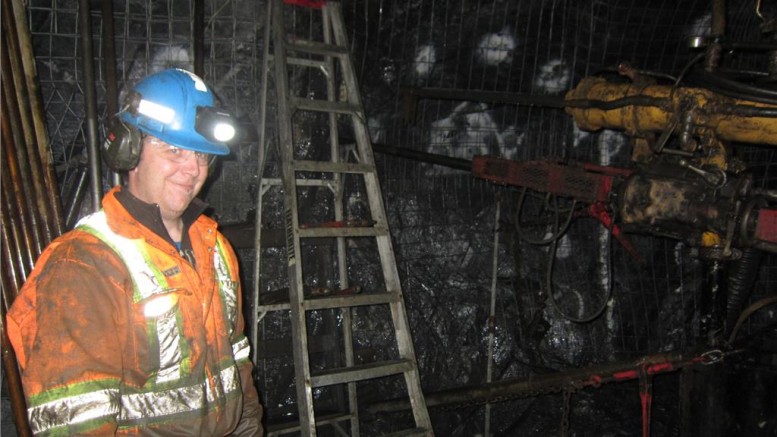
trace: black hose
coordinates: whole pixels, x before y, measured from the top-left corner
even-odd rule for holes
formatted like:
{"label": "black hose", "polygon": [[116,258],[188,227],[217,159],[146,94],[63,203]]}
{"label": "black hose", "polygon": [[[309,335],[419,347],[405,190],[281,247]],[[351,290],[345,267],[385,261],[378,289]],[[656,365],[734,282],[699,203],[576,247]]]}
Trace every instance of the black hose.
{"label": "black hose", "polygon": [[738,99],[770,104],[777,104],[777,91],[747,84],[730,79],[718,74],[712,73],[700,68],[694,68],[691,72],[692,82],[696,83],[717,93],[730,97]]}
{"label": "black hose", "polygon": [[748,248],[743,251],[742,257],[738,260],[733,262],[731,266],[731,272],[728,278],[728,284],[724,330],[725,336],[728,336],[736,323],[737,318],[740,314],[749,297],[755,281],[758,275],[758,271],[760,264],[762,251],[752,248]]}

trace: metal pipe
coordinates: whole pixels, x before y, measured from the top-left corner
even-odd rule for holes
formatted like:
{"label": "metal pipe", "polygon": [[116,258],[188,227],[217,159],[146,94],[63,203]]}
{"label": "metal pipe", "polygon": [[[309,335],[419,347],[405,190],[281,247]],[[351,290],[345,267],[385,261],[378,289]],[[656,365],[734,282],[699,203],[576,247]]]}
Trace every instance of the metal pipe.
{"label": "metal pipe", "polygon": [[712,43],[708,46],[705,58],[705,62],[704,67],[706,71],[715,71],[718,67],[723,49],[722,46],[722,40],[725,36],[726,16],[726,5],[725,0],[712,0],[712,7],[711,31]]}
{"label": "metal pipe", "polygon": [[[9,207],[7,202],[0,202],[3,206],[0,210],[0,233],[0,244],[2,248],[2,270],[3,304],[0,313],[0,333],[2,337],[2,363],[4,371],[5,381],[7,385],[12,407],[12,412],[18,435],[26,437],[32,435],[27,419],[26,413],[27,409],[17,361],[6,335],[4,320],[6,313],[12,301],[18,293],[20,284],[25,280],[24,274],[23,263],[18,261],[14,262],[14,252],[18,255],[20,251],[13,251],[14,239],[19,237],[13,233],[18,234],[18,230],[9,214]],[[6,191],[4,183],[2,191]]]}
{"label": "metal pipe", "polygon": [[[27,245],[34,253],[34,257],[40,254],[45,244],[35,211],[37,210],[34,198],[36,197],[29,172],[29,166],[24,153],[25,149],[20,135],[12,135],[12,132],[20,132],[22,128],[19,119],[18,108],[13,100],[15,93],[9,88],[13,86],[10,80],[2,80],[2,137],[4,153],[6,160],[4,169],[10,176],[18,202],[17,205],[19,216],[24,218],[24,230],[29,232]],[[3,61],[7,58],[5,54],[7,50],[3,50]],[[2,62],[5,74],[6,63]]]}
{"label": "metal pipe", "polygon": [[37,220],[36,212],[40,213],[47,209],[44,193],[45,189],[42,182],[40,163],[35,145],[35,138],[30,117],[29,98],[26,92],[26,87],[22,80],[23,76],[21,64],[19,58],[11,55],[19,52],[19,48],[14,38],[16,25],[8,14],[3,14],[3,22],[8,34],[4,41],[2,60],[2,74],[7,79],[2,81],[4,112],[7,112],[10,131],[15,133],[7,144],[14,144],[13,151],[18,159],[13,160],[18,166],[20,176],[23,183],[25,198],[29,210],[24,212],[32,217],[30,222],[33,227],[36,238],[36,254],[38,254],[51,238],[51,231],[45,221]]}
{"label": "metal pipe", "polygon": [[[113,11],[113,0],[102,0],[101,5],[102,33],[102,54],[104,75],[104,79],[106,90],[106,120],[104,120],[104,124],[110,123],[113,117],[119,112],[118,99],[118,90],[116,68],[115,43]],[[121,175],[116,172],[111,172],[112,185],[119,185],[121,182]],[[65,223],[69,223],[67,213],[65,216]]]}
{"label": "metal pipe", "polygon": [[89,173],[85,166],[79,166],[78,171],[78,178],[70,196],[67,209],[66,211],[65,222],[68,227],[71,227],[75,224],[74,221],[84,194],[87,178]]}
{"label": "metal pipe", "polygon": [[[13,233],[15,244],[14,254],[17,258],[18,267],[29,271],[33,268],[35,259],[40,251],[37,246],[26,213],[30,210],[25,210],[24,195],[20,189],[21,187],[17,172],[11,168],[13,164],[11,159],[4,159],[3,166],[7,170],[2,172],[2,189],[3,205],[14,209],[13,212],[9,209],[5,215],[5,219],[13,222],[15,230],[20,231]],[[7,157],[11,148],[6,145],[4,148],[4,157]],[[5,138],[5,130],[3,135]]]}
{"label": "metal pipe", "polygon": [[[488,347],[487,358],[486,383],[492,382],[493,364],[494,347],[496,324],[495,309],[496,311],[496,297],[498,270],[500,210],[501,201],[497,199],[494,221],[494,231],[492,255],[492,274],[490,302],[488,324]],[[491,414],[491,404],[487,403],[485,407],[485,413],[484,436],[490,436]]]}
{"label": "metal pipe", "polygon": [[14,408],[12,411],[18,435],[24,437],[33,435],[26,418],[26,406],[21,379],[19,372],[11,369],[17,369],[17,361],[14,353],[8,341],[4,322],[4,317],[0,317],[0,331],[2,331],[2,360],[5,371],[5,376],[12,405],[18,405],[24,408]]}
{"label": "metal pipe", "polygon": [[466,159],[453,157],[414,150],[408,148],[382,144],[373,143],[373,151],[379,153],[413,160],[426,163],[434,164],[465,171],[472,171],[472,161]]}
{"label": "metal pipe", "polygon": [[544,107],[562,109],[566,106],[562,96],[537,95],[492,91],[479,91],[460,89],[428,88],[407,87],[401,87],[400,92],[402,96],[404,113],[407,120],[411,120],[415,118],[418,99],[460,100],[517,105]]}
{"label": "metal pipe", "polygon": [[194,0],[193,9],[193,39],[194,74],[204,78],[204,0]]}
{"label": "metal pipe", "polygon": [[[7,291],[4,287],[3,292],[4,303],[7,305],[3,307],[4,310],[8,308],[16,294],[20,285],[26,280],[26,272],[32,268],[29,265],[32,261],[25,258],[23,248],[25,244],[23,237],[24,226],[20,224],[18,215],[11,213],[11,205],[7,202],[2,202],[2,207],[3,253],[3,262],[8,264],[8,270],[3,270],[3,277],[7,273],[12,276],[15,287],[14,289]],[[9,190],[6,186],[5,171],[3,174],[3,187],[2,194],[4,198],[9,195]],[[13,295],[7,295],[9,291],[13,291]]]}
{"label": "metal pipe", "polygon": [[[647,356],[638,359],[607,363],[595,366],[541,375],[533,375],[526,380],[512,379],[474,386],[463,387],[425,395],[426,404],[430,408],[452,405],[479,405],[489,402],[500,402],[523,397],[530,397],[559,392],[570,388],[597,387],[604,383],[632,380],[639,378],[639,369],[643,369],[649,374],[665,373],[704,362],[706,354],[688,356],[682,353],[670,353]],[[402,399],[379,402],[365,407],[366,412],[374,414],[396,412],[410,409],[410,401]]]}
{"label": "metal pipe", "polygon": [[16,34],[18,38],[19,48],[29,100],[38,148],[38,153],[43,164],[43,181],[47,192],[46,199],[50,213],[48,224],[53,237],[61,235],[64,229],[62,209],[60,201],[56,175],[51,164],[52,160],[50,154],[49,142],[44,114],[44,108],[37,78],[37,71],[30,32],[26,24],[26,7],[22,0],[11,0],[14,20],[18,24]]}
{"label": "metal pipe", "polygon": [[82,85],[85,93],[87,146],[90,174],[90,182],[92,206],[93,211],[99,210],[101,206],[102,191],[100,157],[97,130],[97,116],[95,87],[94,64],[90,10],[90,0],[79,0],[79,25],[81,46],[83,81]]}

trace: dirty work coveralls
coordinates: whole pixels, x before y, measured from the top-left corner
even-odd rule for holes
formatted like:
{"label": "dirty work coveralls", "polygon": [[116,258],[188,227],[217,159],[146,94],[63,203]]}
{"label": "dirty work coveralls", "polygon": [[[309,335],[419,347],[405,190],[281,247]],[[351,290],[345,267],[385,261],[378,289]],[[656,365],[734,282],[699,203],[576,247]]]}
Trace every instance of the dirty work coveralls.
{"label": "dirty work coveralls", "polygon": [[7,331],[19,361],[32,432],[47,435],[229,435],[261,435],[261,409],[251,375],[252,365],[241,310],[241,294],[236,256],[214,221],[201,214],[205,205],[196,198],[183,215],[185,229],[182,250],[177,250],[162,223],[158,207],[141,202],[117,186],[102,199],[103,210],[82,220],[78,228],[57,239],[45,250],[7,315]]}

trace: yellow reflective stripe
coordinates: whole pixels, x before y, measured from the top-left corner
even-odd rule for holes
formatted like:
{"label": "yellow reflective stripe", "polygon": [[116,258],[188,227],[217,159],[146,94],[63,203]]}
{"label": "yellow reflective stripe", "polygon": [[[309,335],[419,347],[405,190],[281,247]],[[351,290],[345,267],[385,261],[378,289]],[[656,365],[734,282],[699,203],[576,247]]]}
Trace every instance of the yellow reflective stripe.
{"label": "yellow reflective stripe", "polygon": [[105,389],[48,402],[28,409],[28,416],[31,429],[34,434],[42,433],[58,427],[77,424],[105,417],[115,417],[119,412],[119,403],[117,402],[119,391],[115,389]]}
{"label": "yellow reflective stripe", "polygon": [[109,227],[104,210],[101,210],[82,219],[77,223],[76,228],[94,235],[110,246],[121,259],[130,272],[135,288],[134,302],[136,303],[141,300],[164,291],[169,288],[167,280],[163,273],[153,265],[148,255],[145,243],[142,239],[133,240],[117,234]]}
{"label": "yellow reflective stripe", "polygon": [[121,396],[121,406],[120,421],[129,422],[145,419],[159,419],[167,416],[191,412],[205,409],[217,399],[222,399],[240,389],[238,368],[233,365],[214,375],[214,388],[206,380],[194,385],[166,390],[125,395]]}

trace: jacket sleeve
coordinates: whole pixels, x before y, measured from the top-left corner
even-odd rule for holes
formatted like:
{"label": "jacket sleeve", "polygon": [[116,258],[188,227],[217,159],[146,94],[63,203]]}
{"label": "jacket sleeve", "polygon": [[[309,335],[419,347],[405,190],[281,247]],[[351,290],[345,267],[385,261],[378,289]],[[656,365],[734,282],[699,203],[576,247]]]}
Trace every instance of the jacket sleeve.
{"label": "jacket sleeve", "polygon": [[127,320],[117,298],[123,293],[123,286],[113,280],[124,266],[117,263],[110,249],[98,242],[84,243],[70,240],[60,244],[55,243],[45,252],[8,313],[8,333],[19,359],[31,428],[36,435],[58,434],[113,435],[116,429],[116,418],[119,411],[119,389],[121,382],[122,354],[121,349],[126,340],[117,328]]}

